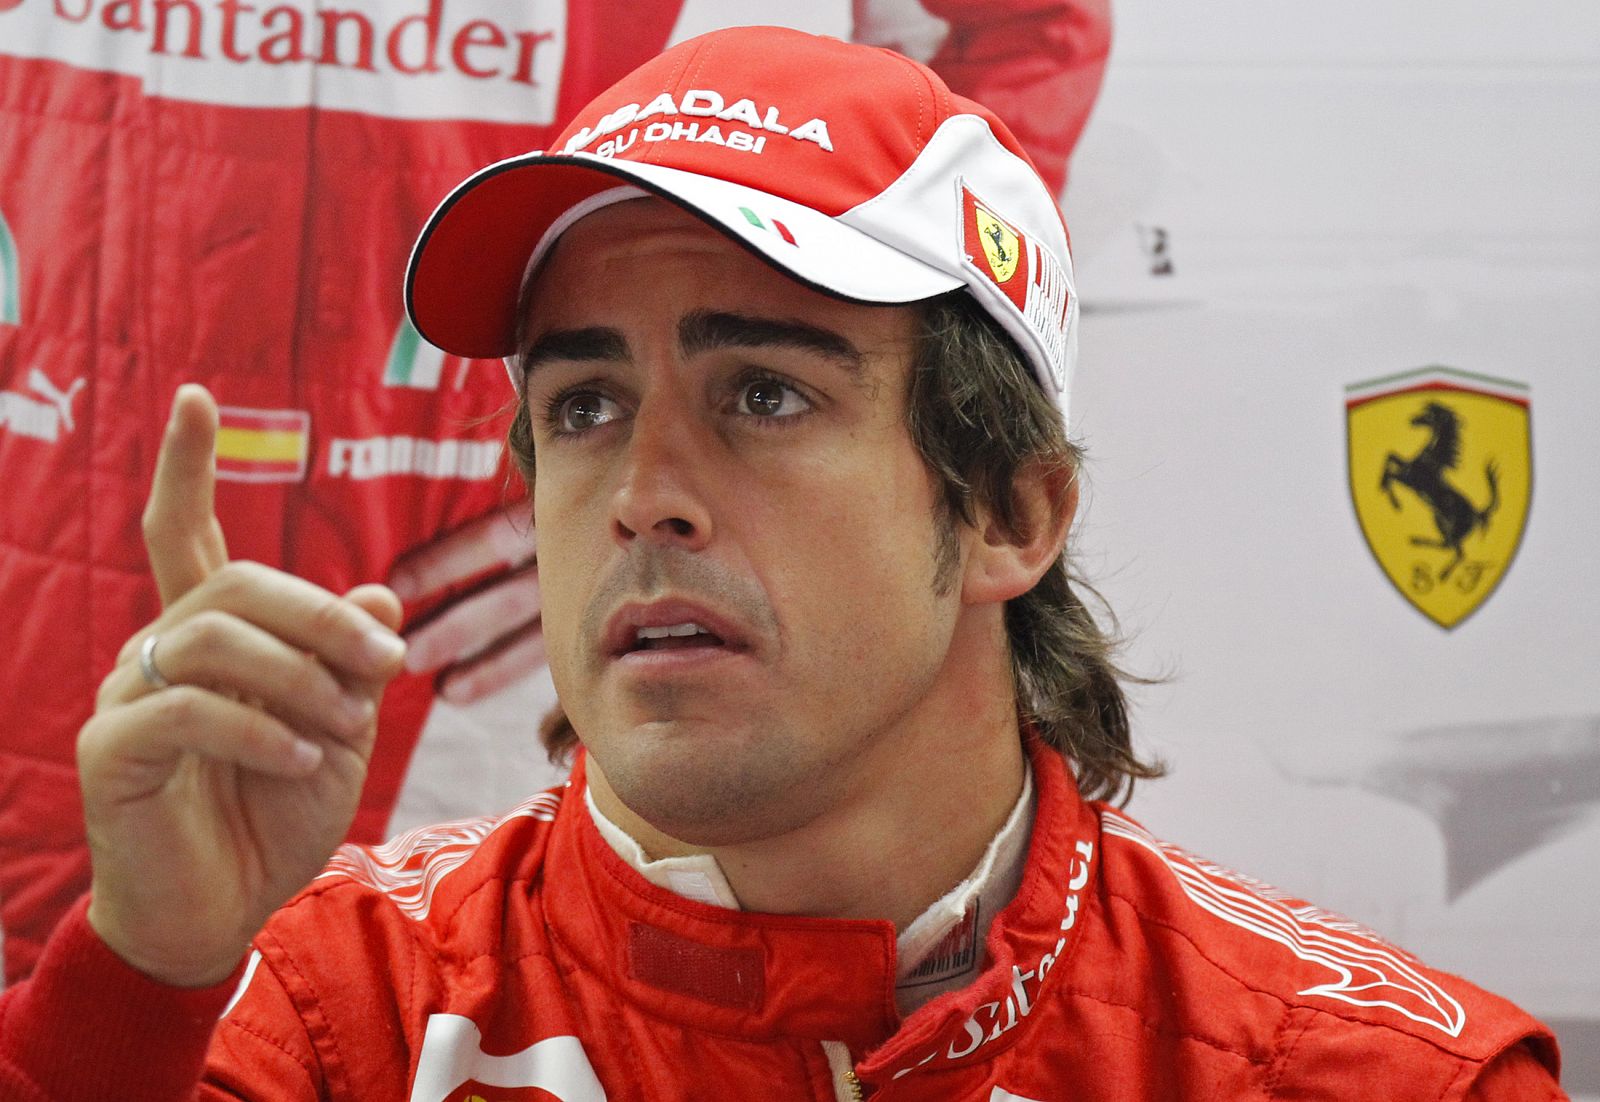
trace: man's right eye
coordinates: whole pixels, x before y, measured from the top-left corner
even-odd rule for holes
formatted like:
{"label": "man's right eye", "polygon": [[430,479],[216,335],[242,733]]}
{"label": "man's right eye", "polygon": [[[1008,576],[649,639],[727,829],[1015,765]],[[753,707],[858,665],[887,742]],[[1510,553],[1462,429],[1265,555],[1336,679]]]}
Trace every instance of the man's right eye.
{"label": "man's right eye", "polygon": [[591,390],[559,396],[552,404],[552,417],[557,433],[580,433],[600,426],[617,418],[620,412],[618,403]]}

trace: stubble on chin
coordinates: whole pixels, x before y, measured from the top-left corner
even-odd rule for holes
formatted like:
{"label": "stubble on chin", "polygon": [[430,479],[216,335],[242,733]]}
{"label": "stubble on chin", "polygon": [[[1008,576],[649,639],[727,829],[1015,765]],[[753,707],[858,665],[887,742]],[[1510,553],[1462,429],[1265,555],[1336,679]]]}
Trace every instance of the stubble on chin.
{"label": "stubble on chin", "polygon": [[609,786],[629,809],[663,833],[692,846],[713,846],[760,840],[790,831],[814,816],[820,763],[805,754],[793,736],[774,731],[694,731],[699,722],[667,721],[650,723],[623,736],[635,744],[614,747],[602,763]]}

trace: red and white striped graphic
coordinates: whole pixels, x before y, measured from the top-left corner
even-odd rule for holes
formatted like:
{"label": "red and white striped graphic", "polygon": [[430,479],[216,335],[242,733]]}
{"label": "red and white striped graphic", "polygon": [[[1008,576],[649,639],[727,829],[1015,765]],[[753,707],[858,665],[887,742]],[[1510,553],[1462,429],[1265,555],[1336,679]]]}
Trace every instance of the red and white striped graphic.
{"label": "red and white striped graphic", "polygon": [[423,827],[400,835],[378,847],[342,846],[317,879],[345,876],[387,895],[404,915],[423,922],[430,913],[433,896],[443,879],[468,861],[481,843],[501,825],[522,818],[553,822],[562,797],[561,791],[542,792],[500,817],[487,817]]}
{"label": "red and white striped graphic", "polygon": [[1136,823],[1108,809],[1102,815],[1103,835],[1132,842],[1158,857],[1173,874],[1186,896],[1199,907],[1226,922],[1283,946],[1299,959],[1328,968],[1335,978],[1303,989],[1298,994],[1336,999],[1356,1006],[1388,1009],[1456,1038],[1465,1026],[1466,1014],[1459,1002],[1422,973],[1415,959],[1353,922],[1296,900],[1154,838]]}

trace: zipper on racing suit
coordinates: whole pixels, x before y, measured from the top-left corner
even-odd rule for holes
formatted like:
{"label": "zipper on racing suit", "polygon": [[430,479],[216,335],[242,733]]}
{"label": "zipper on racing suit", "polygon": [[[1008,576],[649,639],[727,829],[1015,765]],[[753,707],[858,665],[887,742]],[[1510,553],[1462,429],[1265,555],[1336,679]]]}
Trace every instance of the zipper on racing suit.
{"label": "zipper on racing suit", "polygon": [[823,1041],[821,1044],[830,1069],[834,1090],[835,1102],[863,1102],[864,1096],[863,1089],[854,1070],[853,1061],[848,1048],[843,1042]]}

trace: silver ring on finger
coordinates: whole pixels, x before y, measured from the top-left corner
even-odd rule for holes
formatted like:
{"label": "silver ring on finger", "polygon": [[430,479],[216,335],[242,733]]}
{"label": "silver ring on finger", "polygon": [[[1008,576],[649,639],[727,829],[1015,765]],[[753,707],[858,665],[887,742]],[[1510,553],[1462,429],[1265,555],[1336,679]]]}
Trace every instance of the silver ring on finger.
{"label": "silver ring on finger", "polygon": [[171,686],[172,682],[162,673],[156,663],[155,652],[159,636],[153,633],[146,637],[141,645],[139,653],[139,666],[141,674],[146,683],[154,689],[163,689]]}

